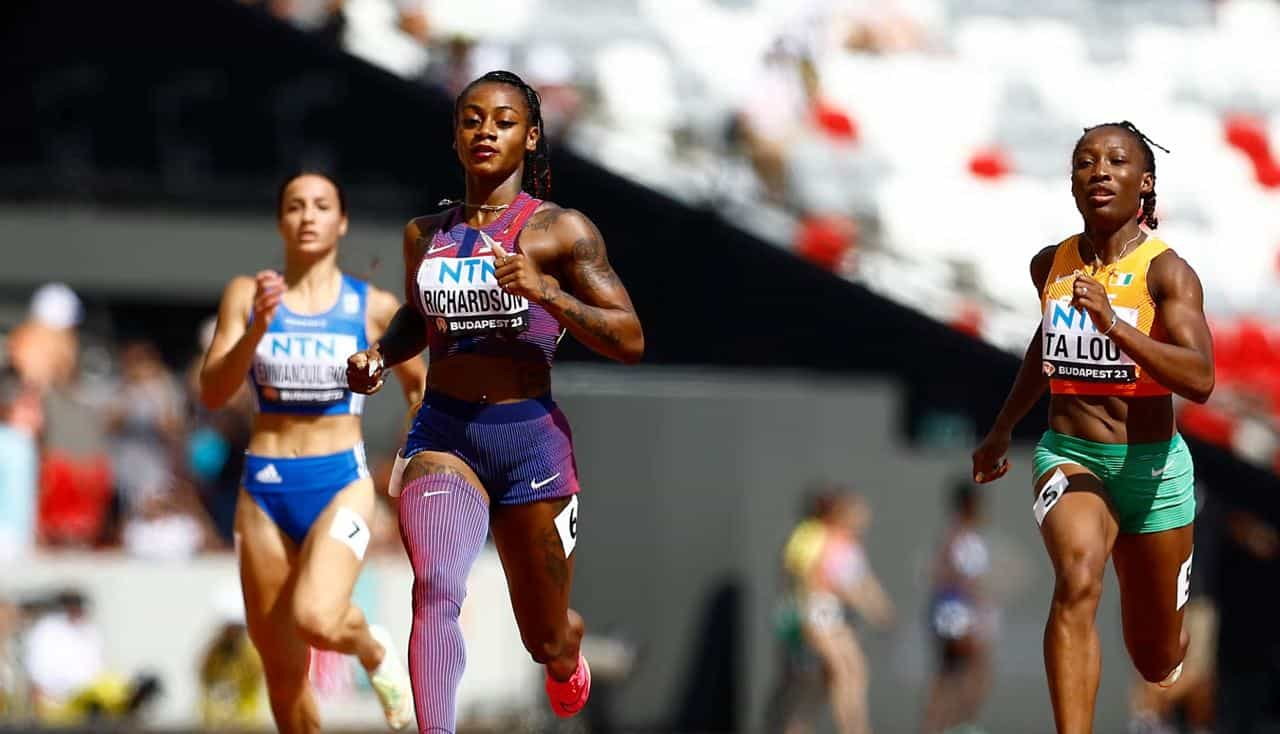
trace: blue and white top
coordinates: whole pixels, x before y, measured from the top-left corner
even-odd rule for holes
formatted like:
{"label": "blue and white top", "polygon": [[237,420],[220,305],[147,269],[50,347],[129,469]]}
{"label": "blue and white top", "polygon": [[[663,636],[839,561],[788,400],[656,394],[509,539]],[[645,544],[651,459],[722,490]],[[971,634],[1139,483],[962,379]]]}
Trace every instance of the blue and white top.
{"label": "blue and white top", "polygon": [[368,284],[343,273],[340,294],[335,304],[326,312],[314,315],[296,314],[281,303],[256,350],[249,376],[254,388],[258,410],[263,413],[306,415],[360,415],[366,396],[349,391],[346,375],[347,360],[350,355],[367,347],[366,320]]}

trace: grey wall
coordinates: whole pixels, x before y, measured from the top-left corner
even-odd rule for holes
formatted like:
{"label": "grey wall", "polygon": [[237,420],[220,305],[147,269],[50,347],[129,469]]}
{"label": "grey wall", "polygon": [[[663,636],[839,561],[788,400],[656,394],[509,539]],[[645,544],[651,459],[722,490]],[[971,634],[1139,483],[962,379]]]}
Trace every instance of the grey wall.
{"label": "grey wall", "polygon": [[[84,207],[0,206],[0,252],[4,253],[4,267],[0,269],[0,286],[25,287],[52,279],[68,282],[72,287],[100,292],[195,299],[215,302],[229,278],[235,275],[283,265],[283,251],[270,201],[265,202],[260,219],[188,212],[98,210]],[[357,215],[351,219],[349,231],[341,246],[342,266],[399,295],[402,289],[401,222],[361,220]]]}
{"label": "grey wall", "polygon": [[[873,722],[879,732],[910,732],[916,728],[932,662],[923,625],[927,564],[944,517],[944,498],[951,479],[968,471],[965,451],[916,452],[899,444],[893,425],[897,395],[891,382],[818,381],[799,376],[760,376],[650,370],[564,368],[557,377],[557,397],[573,425],[584,490],[574,600],[592,628],[622,631],[641,643],[646,656],[619,701],[626,722],[637,725],[663,719],[676,703],[711,591],[726,577],[737,579],[745,590],[746,700],[741,702],[742,717],[758,732],[762,708],[775,672],[771,618],[779,550],[796,516],[805,484],[816,478],[844,479],[869,495],[875,514],[868,545],[869,558],[900,610],[899,624],[892,631],[863,633],[873,673],[871,692]],[[983,718],[993,732],[1053,730],[1041,660],[1041,635],[1052,584],[1050,570],[1031,515],[1029,446],[1015,452],[1011,474],[991,488],[988,505],[997,569],[1009,594],[998,656],[998,674]],[[1122,731],[1130,669],[1119,634],[1117,596],[1111,580],[1099,614],[1104,651],[1104,673],[1098,706],[1097,731]]]}

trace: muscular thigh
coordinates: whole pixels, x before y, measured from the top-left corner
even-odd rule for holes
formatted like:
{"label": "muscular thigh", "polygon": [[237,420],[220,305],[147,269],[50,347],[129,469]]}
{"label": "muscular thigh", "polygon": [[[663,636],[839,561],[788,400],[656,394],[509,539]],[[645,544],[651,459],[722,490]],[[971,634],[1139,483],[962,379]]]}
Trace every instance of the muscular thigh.
{"label": "muscular thigh", "polygon": [[[297,551],[292,542],[248,493],[242,487],[238,495],[234,531],[247,619],[252,633],[274,616],[282,598],[287,598],[295,581],[294,570],[297,559]],[[288,610],[285,603],[285,617]]]}
{"label": "muscular thigh", "polygon": [[1136,620],[1134,624],[1126,625],[1126,634],[1137,638],[1134,642],[1176,640],[1182,629],[1183,610],[1189,594],[1192,554],[1193,526],[1187,525],[1179,528],[1153,533],[1119,535],[1113,553],[1113,560],[1121,595],[1122,610],[1126,619]]}
{"label": "muscular thigh", "polygon": [[554,627],[562,623],[567,609],[572,582],[577,532],[577,495],[518,505],[500,505],[493,508],[491,527],[495,543],[503,564],[510,592],[522,633],[526,635],[539,632],[537,626]]}
{"label": "muscular thigh", "polygon": [[464,461],[453,454],[436,451],[423,451],[416,454],[410,459],[403,475],[402,486],[406,486],[417,479],[432,475],[449,475],[459,477],[478,489],[483,497],[488,500],[486,488],[473,469]]}
{"label": "muscular thigh", "polygon": [[1105,567],[1105,561],[1117,536],[1118,527],[1114,512],[1107,501],[1105,491],[1099,479],[1087,469],[1077,464],[1062,464],[1049,470],[1036,480],[1034,494],[1034,510],[1040,522],[1040,532],[1059,579],[1070,567],[1085,561],[1100,575]]}
{"label": "muscular thigh", "polygon": [[373,516],[375,497],[372,479],[360,477],[335,495],[314,522],[299,554],[297,587],[295,593],[307,607],[326,615],[336,615],[346,610],[370,540],[370,522]]}

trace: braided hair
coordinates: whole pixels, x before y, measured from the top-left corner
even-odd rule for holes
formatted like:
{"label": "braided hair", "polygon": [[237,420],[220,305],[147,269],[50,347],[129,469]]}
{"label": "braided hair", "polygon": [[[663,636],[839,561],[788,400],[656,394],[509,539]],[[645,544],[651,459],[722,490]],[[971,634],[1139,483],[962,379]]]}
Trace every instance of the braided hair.
{"label": "braided hair", "polygon": [[487,73],[467,85],[460,93],[455,101],[455,118],[463,100],[474,87],[484,83],[500,83],[514,87],[522,92],[528,105],[530,126],[538,128],[540,133],[534,150],[525,152],[525,166],[523,171],[522,188],[535,198],[544,199],[551,194],[551,176],[549,156],[549,146],[542,119],[540,96],[536,90],[513,72],[502,70],[495,70]]}
{"label": "braided hair", "polygon": [[1138,217],[1139,221],[1145,223],[1147,227],[1154,230],[1158,227],[1158,220],[1155,214],[1156,202],[1155,182],[1156,170],[1153,146],[1167,153],[1171,152],[1151,139],[1130,121],[1125,120],[1120,122],[1111,122],[1098,124],[1084,129],[1083,133],[1075,145],[1078,146],[1089,133],[1099,128],[1112,127],[1122,129],[1128,133],[1136,140],[1143,151],[1146,159],[1144,171],[1152,175],[1153,186],[1151,191],[1141,194],[1142,206]]}

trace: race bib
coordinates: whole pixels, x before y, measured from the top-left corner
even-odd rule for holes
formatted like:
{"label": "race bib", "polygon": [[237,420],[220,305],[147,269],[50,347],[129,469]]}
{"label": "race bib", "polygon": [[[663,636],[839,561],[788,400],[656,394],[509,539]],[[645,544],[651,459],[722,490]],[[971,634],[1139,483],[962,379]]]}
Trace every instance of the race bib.
{"label": "race bib", "polygon": [[[1052,378],[1089,382],[1114,383],[1132,383],[1137,381],[1137,366],[1109,337],[1102,334],[1087,313],[1071,308],[1069,297],[1047,303],[1043,318],[1043,348],[1042,361],[1046,375]],[[1112,306],[1119,320],[1136,327],[1139,314],[1137,309]]]}
{"label": "race bib", "polygon": [[526,298],[503,291],[498,285],[492,255],[462,258],[435,257],[426,259],[419,270],[418,281],[424,314],[433,322],[438,331],[451,337],[465,336],[495,331],[521,332],[529,327],[529,306]]}
{"label": "race bib", "polygon": [[356,336],[349,334],[268,332],[258,344],[253,365],[254,377],[265,399],[276,403],[321,405],[339,402],[347,396],[346,364],[348,356],[359,351]]}

